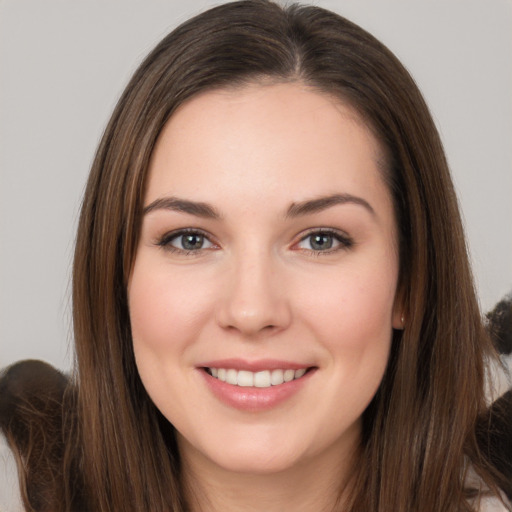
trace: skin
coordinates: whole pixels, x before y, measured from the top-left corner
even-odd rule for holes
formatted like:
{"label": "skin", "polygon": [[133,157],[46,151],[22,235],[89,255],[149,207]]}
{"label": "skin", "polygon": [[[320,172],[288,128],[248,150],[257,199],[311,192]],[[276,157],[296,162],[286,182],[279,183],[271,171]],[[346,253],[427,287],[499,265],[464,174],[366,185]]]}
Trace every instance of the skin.
{"label": "skin", "polygon": [[[181,106],[164,128],[152,156],[144,205],[152,207],[146,211],[128,290],[134,349],[139,373],[151,398],[167,419],[175,425],[186,481],[195,491],[190,497],[194,510],[261,510],[264,503],[266,510],[331,510],[343,486],[349,481],[360,440],[361,416],[380,384],[388,358],[393,328],[401,328],[401,310],[395,296],[399,269],[396,228],[391,196],[382,178],[380,145],[353,110],[338,100],[298,83],[249,85],[245,87],[204,93]],[[206,385],[201,363],[235,357],[250,361],[273,358],[315,368],[298,391],[282,403],[263,411],[240,410],[219,400]],[[165,207],[160,200],[171,197],[208,204],[219,216],[214,218]],[[323,197],[348,194],[355,199],[297,213],[297,205]],[[198,249],[185,251],[177,229],[196,229],[206,236]],[[323,237],[329,250],[312,245],[311,230]]]}

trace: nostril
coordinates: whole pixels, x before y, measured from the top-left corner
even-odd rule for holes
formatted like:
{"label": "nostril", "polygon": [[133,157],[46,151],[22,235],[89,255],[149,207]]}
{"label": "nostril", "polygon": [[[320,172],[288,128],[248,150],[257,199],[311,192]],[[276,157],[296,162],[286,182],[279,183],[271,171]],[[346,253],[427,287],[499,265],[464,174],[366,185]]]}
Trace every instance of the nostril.
{"label": "nostril", "polygon": [[263,333],[270,334],[281,330],[289,325],[291,320],[291,313],[287,301],[283,298],[255,293],[247,297],[233,296],[229,295],[219,301],[216,308],[216,319],[220,327],[229,331],[235,331],[250,336]]}

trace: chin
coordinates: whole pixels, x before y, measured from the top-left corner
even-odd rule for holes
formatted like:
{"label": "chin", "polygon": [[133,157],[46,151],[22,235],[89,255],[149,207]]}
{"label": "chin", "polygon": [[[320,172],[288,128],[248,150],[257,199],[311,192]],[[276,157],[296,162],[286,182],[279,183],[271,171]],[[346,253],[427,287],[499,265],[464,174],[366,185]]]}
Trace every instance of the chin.
{"label": "chin", "polygon": [[265,452],[252,453],[253,449],[249,453],[239,450],[237,453],[223,454],[211,461],[226,471],[235,472],[239,474],[262,475],[278,473],[291,469],[298,464],[298,458],[296,454],[272,454]]}
{"label": "chin", "polygon": [[[269,437],[261,436],[261,432],[250,435],[237,435],[231,432],[228,438],[214,440],[208,445],[203,445],[185,440],[181,435],[177,438],[183,454],[187,453],[199,462],[201,460],[225,471],[243,474],[267,474],[276,473],[290,469],[299,464],[304,455],[306,448],[300,443],[290,442],[291,438],[285,439],[280,436]],[[191,452],[191,445],[195,445]]]}

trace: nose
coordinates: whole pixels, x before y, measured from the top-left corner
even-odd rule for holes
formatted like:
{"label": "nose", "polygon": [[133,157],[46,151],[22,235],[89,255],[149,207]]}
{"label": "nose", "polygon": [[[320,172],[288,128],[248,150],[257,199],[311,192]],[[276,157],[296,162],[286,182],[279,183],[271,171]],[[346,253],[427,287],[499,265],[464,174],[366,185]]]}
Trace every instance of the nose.
{"label": "nose", "polygon": [[240,333],[249,337],[279,332],[287,328],[291,321],[291,312],[287,288],[280,271],[278,262],[272,261],[272,256],[258,251],[251,254],[246,253],[230,262],[230,266],[224,281],[225,286],[217,307],[217,321],[222,328]]}

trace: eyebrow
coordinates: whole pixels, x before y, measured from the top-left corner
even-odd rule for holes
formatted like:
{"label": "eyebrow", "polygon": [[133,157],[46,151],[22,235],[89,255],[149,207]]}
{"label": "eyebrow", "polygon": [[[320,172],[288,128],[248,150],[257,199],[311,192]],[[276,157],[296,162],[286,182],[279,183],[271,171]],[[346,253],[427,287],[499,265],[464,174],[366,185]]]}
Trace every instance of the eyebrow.
{"label": "eyebrow", "polygon": [[369,203],[363,198],[349,194],[336,194],[332,195],[304,201],[292,204],[289,208],[286,215],[288,217],[296,217],[319,212],[336,205],[349,204],[355,204],[363,207],[374,216],[376,215],[375,211]]}
{"label": "eyebrow", "polygon": [[158,198],[143,209],[143,214],[145,215],[153,211],[161,209],[182,212],[205,218],[214,219],[220,219],[221,216],[217,210],[209,204],[202,202],[196,202],[178,198],[176,197],[166,197],[162,198]]}
{"label": "eyebrow", "polygon": [[[362,198],[348,194],[334,194],[314,199],[292,203],[286,212],[286,217],[291,218],[302,216],[322,211],[336,205],[351,204],[359,205],[363,207],[374,216],[376,215],[374,210],[370,204]],[[207,203],[192,201],[175,197],[165,197],[163,198],[158,198],[143,209],[144,215],[156,210],[162,209],[186,213],[200,217],[217,220],[221,218],[220,213],[212,206]]]}

